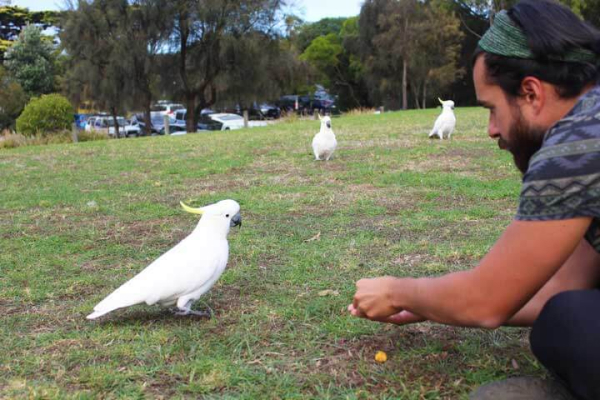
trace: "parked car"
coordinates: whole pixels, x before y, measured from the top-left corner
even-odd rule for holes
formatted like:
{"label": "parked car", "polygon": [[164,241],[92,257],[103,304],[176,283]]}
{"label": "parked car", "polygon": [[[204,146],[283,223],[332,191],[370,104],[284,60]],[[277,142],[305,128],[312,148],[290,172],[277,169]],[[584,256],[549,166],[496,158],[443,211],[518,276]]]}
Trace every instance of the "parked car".
{"label": "parked car", "polygon": [[244,118],[239,115],[230,113],[213,113],[206,116],[213,121],[221,124],[220,130],[234,130],[244,128]]}
{"label": "parked car", "polygon": [[[135,125],[131,125],[131,121],[127,120],[123,117],[117,117],[117,122],[119,126],[119,137],[130,137],[134,136],[135,137],[140,135],[141,131],[140,127]],[[114,120],[112,117],[108,117],[108,122],[107,120],[108,128],[108,135],[114,138],[115,134]]]}
{"label": "parked car", "polygon": [[[180,122],[173,120],[169,123],[169,134],[172,136],[184,135],[187,134],[186,127],[185,123],[181,124]],[[158,133],[160,135],[165,135],[166,133],[165,125],[163,124]]]}
{"label": "parked car", "polygon": [[274,105],[267,103],[264,103],[260,104],[259,108],[263,116],[267,119],[276,119],[280,118],[281,114],[281,109],[278,107]]}
{"label": "parked car", "polygon": [[[281,111],[279,107],[266,103],[259,104],[255,103],[250,107],[248,109],[248,117],[250,121],[264,120],[269,119],[278,119],[281,115]],[[225,108],[223,112],[231,113],[243,116],[243,108],[238,105],[231,108]]]}
{"label": "parked car", "polygon": [[[151,124],[150,129],[151,135],[157,135],[164,134],[164,125],[165,127],[164,119],[164,115],[159,113],[151,114]],[[141,131],[145,131],[145,125],[144,116],[141,114],[135,114],[131,120],[132,124],[140,128]],[[173,117],[169,117],[170,126],[176,122]]]}
{"label": "parked car", "polygon": [[[201,115],[197,124],[197,130],[221,130],[221,125],[217,122],[208,117],[208,115],[216,113],[212,110],[208,109],[204,109],[201,111]],[[185,127],[186,125],[186,110],[178,110],[175,114],[176,123],[181,124]]]}
{"label": "parked car", "polygon": [[299,95],[287,95],[281,97],[278,103],[281,110],[288,112],[294,112],[305,114],[312,114],[317,111],[322,114],[326,113],[335,114],[337,113],[337,108],[335,104],[335,97],[332,96],[324,92],[318,92],[318,94],[312,96],[306,95],[301,96]]}
{"label": "parked car", "polygon": [[[114,120],[112,116],[104,115],[92,116],[86,122],[84,128],[87,132],[95,131],[104,133],[111,137],[115,136]],[[119,126],[119,137],[123,137],[138,136],[140,133],[140,128],[134,125],[123,117],[117,117],[117,122]]]}
{"label": "parked car", "polygon": [[186,108],[182,104],[163,102],[159,102],[152,106],[150,110],[152,115],[157,114],[164,115],[166,114],[172,117],[174,117],[175,112],[179,110],[183,110]]}

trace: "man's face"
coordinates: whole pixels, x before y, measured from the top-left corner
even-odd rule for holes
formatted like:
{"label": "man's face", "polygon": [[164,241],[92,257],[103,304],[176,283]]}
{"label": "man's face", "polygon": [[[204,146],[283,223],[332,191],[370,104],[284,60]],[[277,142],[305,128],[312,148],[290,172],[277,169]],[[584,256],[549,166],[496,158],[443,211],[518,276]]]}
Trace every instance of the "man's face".
{"label": "man's face", "polygon": [[478,100],[481,105],[489,110],[488,135],[493,139],[497,139],[499,147],[512,153],[517,167],[523,174],[527,171],[530,159],[534,153],[538,151],[541,146],[546,129],[536,127],[526,121],[522,113],[519,99],[509,99],[503,90],[497,85],[488,83],[484,60],[484,56],[479,56],[475,63],[473,76],[475,88]]}

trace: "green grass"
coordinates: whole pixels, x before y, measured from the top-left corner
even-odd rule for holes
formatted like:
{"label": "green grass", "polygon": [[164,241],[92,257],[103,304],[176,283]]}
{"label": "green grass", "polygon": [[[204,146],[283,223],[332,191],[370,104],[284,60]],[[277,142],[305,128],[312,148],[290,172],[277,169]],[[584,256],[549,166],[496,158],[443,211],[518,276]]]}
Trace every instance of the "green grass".
{"label": "green grass", "polygon": [[[228,398],[411,399],[464,398],[478,384],[511,375],[543,373],[529,352],[525,331],[507,328],[492,332],[425,324],[402,327],[387,326],[353,318],[345,313],[357,279],[382,275],[427,276],[474,267],[513,217],[521,182],[508,154],[501,153],[486,135],[486,115],[483,109],[457,109],[458,126],[453,141],[427,140],[427,134],[439,110],[348,116],[332,121],[340,145],[334,161],[314,162],[309,143],[319,124],[315,121],[301,121],[242,131],[29,147],[0,151],[0,337],[0,398]],[[241,204],[245,227],[230,234],[230,259],[227,271],[200,304],[210,305],[217,314],[212,320],[176,317],[156,307],[139,306],[115,312],[101,322],[88,322],[84,317],[102,298],[188,234],[197,221],[180,210],[180,199],[199,206],[231,197]],[[373,362],[377,350],[387,351],[390,360],[383,365]],[[340,295],[318,296],[325,289],[336,290]]]}

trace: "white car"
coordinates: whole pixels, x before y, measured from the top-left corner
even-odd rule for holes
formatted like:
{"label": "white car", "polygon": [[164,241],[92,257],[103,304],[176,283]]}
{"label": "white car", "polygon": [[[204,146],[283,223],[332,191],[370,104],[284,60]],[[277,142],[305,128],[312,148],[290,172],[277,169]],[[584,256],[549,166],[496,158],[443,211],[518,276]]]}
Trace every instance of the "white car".
{"label": "white car", "polygon": [[[106,133],[106,134],[114,138],[115,134],[114,120],[112,116],[106,116],[94,116],[89,118],[86,122],[85,127],[85,131],[89,132],[93,131]],[[117,117],[117,122],[119,126],[119,133],[120,137],[138,136],[141,131],[140,127],[133,125],[123,117]]]}
{"label": "white car", "polygon": [[185,110],[185,108],[182,104],[172,103],[161,101],[151,107],[151,115],[155,115],[157,114],[164,115],[168,115],[173,118],[175,117],[175,113],[179,110]]}
{"label": "white car", "polygon": [[[119,133],[120,137],[124,137],[139,136],[141,132],[140,127],[132,124],[129,120],[127,120],[123,117],[117,117],[117,122],[119,126]],[[115,134],[114,120],[111,116],[108,122],[108,135],[114,138]]]}
{"label": "white car", "polygon": [[[209,118],[211,120],[220,124],[221,125],[220,130],[235,130],[244,128],[244,118],[240,115],[228,113],[214,113],[203,116],[203,119]],[[265,126],[268,124],[264,121],[248,121],[248,127],[253,128],[251,127]]]}

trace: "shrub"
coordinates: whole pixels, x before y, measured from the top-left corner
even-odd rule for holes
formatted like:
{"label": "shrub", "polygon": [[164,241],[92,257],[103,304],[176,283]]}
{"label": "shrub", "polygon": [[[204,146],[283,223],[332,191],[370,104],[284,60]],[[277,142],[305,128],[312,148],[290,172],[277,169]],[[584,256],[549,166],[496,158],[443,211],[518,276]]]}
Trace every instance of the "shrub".
{"label": "shrub", "polygon": [[95,131],[93,130],[89,132],[84,130],[78,132],[78,138],[79,142],[93,141],[104,140],[108,140],[109,138],[108,134],[104,132]]}
{"label": "shrub", "polygon": [[11,133],[6,133],[2,136],[0,136],[0,149],[7,149],[19,147],[25,145],[28,139],[22,135]]}
{"label": "shrub", "polygon": [[51,94],[49,95],[44,95],[39,98],[32,99],[26,107],[21,115],[17,120],[17,131],[22,134],[30,136],[35,135],[39,135],[43,136],[70,129],[74,119],[73,108],[68,100],[64,97],[58,94]]}
{"label": "shrub", "polygon": [[16,133],[4,132],[3,136],[0,136],[0,149],[9,149],[25,146],[72,143],[71,132],[67,131],[60,131],[52,135],[46,136],[36,135],[27,137],[21,134]]}
{"label": "shrub", "polygon": [[15,120],[23,110],[24,107],[27,102],[27,98],[25,93],[19,84],[12,79],[6,72],[4,68],[0,67],[0,129],[14,128]]}

